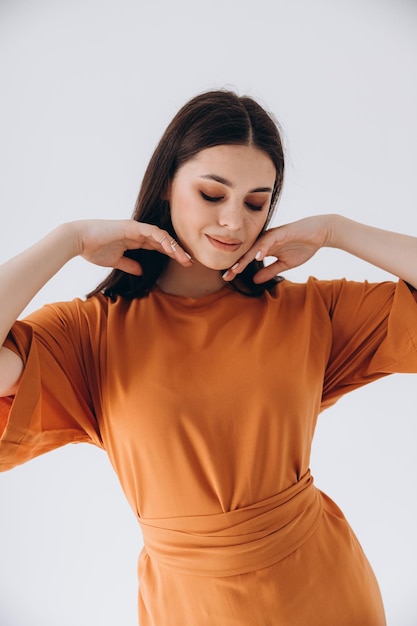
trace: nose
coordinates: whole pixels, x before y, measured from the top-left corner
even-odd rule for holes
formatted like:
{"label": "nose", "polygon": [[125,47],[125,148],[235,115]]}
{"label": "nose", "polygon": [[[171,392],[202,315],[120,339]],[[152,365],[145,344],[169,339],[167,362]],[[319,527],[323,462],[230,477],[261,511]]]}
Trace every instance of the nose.
{"label": "nose", "polygon": [[228,229],[232,231],[236,231],[242,228],[243,222],[243,210],[241,205],[237,202],[230,201],[223,204],[219,209],[218,219],[219,225]]}

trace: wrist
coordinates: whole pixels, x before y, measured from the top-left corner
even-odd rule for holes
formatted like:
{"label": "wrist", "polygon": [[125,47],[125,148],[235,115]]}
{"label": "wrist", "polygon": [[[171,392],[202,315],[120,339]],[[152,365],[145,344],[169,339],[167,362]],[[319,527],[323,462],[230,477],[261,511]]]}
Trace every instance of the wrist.
{"label": "wrist", "polygon": [[82,250],[81,237],[81,230],[79,226],[79,222],[67,222],[58,226],[52,231],[51,236],[55,238],[58,245],[59,245],[62,255],[66,262],[73,258],[80,255]]}
{"label": "wrist", "polygon": [[330,214],[326,216],[326,234],[325,247],[337,248],[341,248],[341,242],[343,234],[346,228],[347,222],[346,218],[338,214]]}

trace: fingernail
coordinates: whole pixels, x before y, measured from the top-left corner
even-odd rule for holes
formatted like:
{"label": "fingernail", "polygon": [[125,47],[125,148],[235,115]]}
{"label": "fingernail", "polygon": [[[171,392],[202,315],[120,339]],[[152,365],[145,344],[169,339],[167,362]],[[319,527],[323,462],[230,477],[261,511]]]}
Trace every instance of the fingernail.
{"label": "fingernail", "polygon": [[259,260],[262,254],[261,251],[258,251],[255,256],[255,259],[258,260]]}
{"label": "fingernail", "polygon": [[222,276],[223,279],[225,279],[229,276],[230,272],[228,269]]}
{"label": "fingernail", "polygon": [[187,252],[184,251],[185,254],[189,260],[192,260],[191,254],[190,256]]}
{"label": "fingernail", "polygon": [[234,264],[231,269],[234,270],[238,268],[239,264],[239,262],[238,262]]}

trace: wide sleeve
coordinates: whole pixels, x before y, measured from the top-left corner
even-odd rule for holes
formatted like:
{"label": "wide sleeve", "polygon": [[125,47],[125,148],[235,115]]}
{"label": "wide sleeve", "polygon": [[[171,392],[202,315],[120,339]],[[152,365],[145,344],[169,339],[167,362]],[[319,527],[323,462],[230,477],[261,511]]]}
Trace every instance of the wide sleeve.
{"label": "wide sleeve", "polygon": [[330,316],[331,336],[331,350],[325,374],[322,403],[322,409],[336,402],[339,397],[350,391],[391,373],[408,373],[417,372],[417,313],[416,292],[407,286],[404,281],[375,284],[365,282],[359,283],[342,280],[328,283],[325,295]]}
{"label": "wide sleeve", "polygon": [[101,401],[101,376],[105,343],[105,323],[100,303],[77,301],[46,306],[23,320],[15,323],[4,345],[20,355],[24,363],[24,370],[16,395],[12,397],[0,398],[0,470],[4,471],[67,443],[86,442],[102,446],[98,423]]}

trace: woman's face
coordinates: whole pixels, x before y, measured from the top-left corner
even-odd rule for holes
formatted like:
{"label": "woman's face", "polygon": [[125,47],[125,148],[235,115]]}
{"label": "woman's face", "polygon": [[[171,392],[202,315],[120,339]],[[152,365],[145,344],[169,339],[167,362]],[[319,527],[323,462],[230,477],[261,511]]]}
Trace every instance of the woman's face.
{"label": "woman's face", "polygon": [[266,222],[276,176],[275,166],[269,156],[264,152],[254,147],[238,145],[220,145],[203,150],[179,168],[169,187],[168,198],[170,202],[172,223],[180,243],[193,259],[210,268],[219,270],[231,267],[254,243]]}

